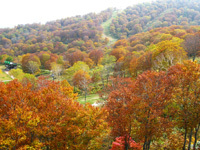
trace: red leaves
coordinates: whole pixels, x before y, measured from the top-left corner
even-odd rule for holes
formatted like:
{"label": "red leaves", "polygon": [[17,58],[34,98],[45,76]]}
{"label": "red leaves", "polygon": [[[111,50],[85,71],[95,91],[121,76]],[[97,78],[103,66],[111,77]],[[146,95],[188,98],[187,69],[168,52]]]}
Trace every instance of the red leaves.
{"label": "red leaves", "polygon": [[[127,84],[122,84],[126,81],[123,79],[118,80],[118,83],[113,83],[111,89],[110,94],[107,101],[106,108],[109,113],[108,120],[109,124],[112,128],[112,136],[117,137],[127,135],[129,135],[137,141],[144,141],[143,146],[143,150],[149,150],[151,142],[159,138],[163,137],[163,132],[170,137],[170,135],[175,126],[177,131],[177,128],[185,129],[185,135],[184,144],[186,144],[187,139],[187,135],[189,135],[189,142],[188,147],[190,147],[194,130],[195,131],[195,135],[197,135],[199,128],[200,120],[199,121],[200,111],[200,104],[199,100],[200,90],[200,65],[191,61],[187,61],[182,64],[178,64],[169,68],[168,72],[161,72],[149,71],[145,72],[137,77],[136,81],[131,81]],[[112,144],[114,148],[119,146],[121,149],[120,145],[115,143]],[[197,136],[195,137],[195,141],[194,146],[197,141]]]}
{"label": "red leaves", "polygon": [[130,135],[130,136],[135,135],[134,138],[144,141],[144,146],[148,147],[152,139],[162,136],[163,130],[169,125],[168,118],[164,110],[167,109],[167,105],[170,101],[171,95],[170,97],[171,90],[170,86],[171,81],[164,72],[159,72],[148,71],[138,76],[138,78],[134,81],[129,80],[128,84],[122,84],[126,83],[124,79],[120,79],[118,84],[112,84],[117,85],[115,90],[110,93],[106,107],[109,113],[108,121],[110,126],[112,127],[112,132],[113,136],[117,136]]}
{"label": "red leaves", "polygon": [[118,137],[114,140],[116,141],[112,143],[112,148],[109,150],[124,150],[126,146],[129,150],[138,150],[142,149],[142,146],[134,141],[131,137],[123,136],[119,137]]}

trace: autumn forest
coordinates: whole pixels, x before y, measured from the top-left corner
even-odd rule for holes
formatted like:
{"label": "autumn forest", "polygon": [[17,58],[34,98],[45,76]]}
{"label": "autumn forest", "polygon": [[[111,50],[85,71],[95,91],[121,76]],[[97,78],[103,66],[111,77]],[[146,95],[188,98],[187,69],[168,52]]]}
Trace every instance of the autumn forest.
{"label": "autumn forest", "polygon": [[[200,0],[158,0],[150,3],[143,3],[128,7],[122,11],[112,7],[99,13],[91,13],[81,16],[71,17],[54,21],[50,21],[45,24],[32,24],[18,25],[13,28],[0,28],[0,150],[36,150],[40,149],[47,150],[137,150],[199,150],[200,146],[200,20]],[[8,67],[13,64],[17,64],[12,68]]]}

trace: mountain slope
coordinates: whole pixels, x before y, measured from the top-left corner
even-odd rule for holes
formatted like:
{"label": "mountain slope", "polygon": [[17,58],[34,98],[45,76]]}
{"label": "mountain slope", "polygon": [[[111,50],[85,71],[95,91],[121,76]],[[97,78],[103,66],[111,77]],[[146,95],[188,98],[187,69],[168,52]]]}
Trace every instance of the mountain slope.
{"label": "mountain slope", "polygon": [[35,53],[41,51],[50,51],[51,53],[55,53],[60,54],[65,52],[71,49],[71,51],[78,50],[85,51],[83,52],[89,53],[92,49],[97,49],[106,45],[105,38],[102,37],[103,29],[101,26],[102,23],[107,21],[112,15],[112,9],[108,9],[98,14],[92,13],[82,16],[72,17],[55,21],[48,22],[44,25],[39,24],[35,24],[19,25],[12,29],[0,29],[0,54],[5,54],[16,56],[28,53]]}
{"label": "mountain slope", "polygon": [[[44,25],[38,24],[19,25],[12,29],[0,29],[0,54],[7,54],[11,56],[16,56],[28,53],[36,53],[42,51],[46,51],[57,54],[70,53],[79,50],[87,54],[96,49],[101,49],[114,43],[117,39],[130,37],[135,34],[151,30],[152,29],[160,27],[167,27],[173,25],[181,25],[185,27],[193,25],[200,25],[200,1],[196,0],[166,0],[168,1],[159,0],[151,3],[145,3],[126,8],[124,11],[119,12],[108,9],[98,14],[92,13],[82,16],[78,16],[49,22]],[[107,39],[109,39],[109,44]]]}
{"label": "mountain slope", "polygon": [[173,25],[185,25],[183,26],[192,25],[200,25],[200,1],[198,0],[165,0],[160,0],[150,3],[145,3],[126,8],[122,13],[118,14],[116,18],[112,20],[112,25],[111,23],[110,30],[111,34],[117,38],[121,38],[128,37],[135,34],[153,29],[153,28],[170,26]]}

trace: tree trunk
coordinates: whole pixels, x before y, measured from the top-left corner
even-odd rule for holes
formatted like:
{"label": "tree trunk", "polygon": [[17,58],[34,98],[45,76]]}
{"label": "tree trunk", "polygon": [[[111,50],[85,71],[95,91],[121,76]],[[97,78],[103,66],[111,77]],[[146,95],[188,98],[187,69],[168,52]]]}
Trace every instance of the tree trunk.
{"label": "tree trunk", "polygon": [[50,147],[48,146],[45,148],[48,150],[50,150]]}
{"label": "tree trunk", "polygon": [[190,136],[189,137],[188,150],[190,150],[191,146],[192,135],[193,133],[193,129],[191,129]]}
{"label": "tree trunk", "polygon": [[87,90],[85,90],[85,104],[86,106],[86,102]]}
{"label": "tree trunk", "polygon": [[129,146],[128,142],[129,143],[127,140],[127,136],[125,136],[125,145],[124,150],[128,150]]}
{"label": "tree trunk", "polygon": [[104,82],[103,75],[101,75],[101,77],[103,88],[104,90]]}
{"label": "tree trunk", "polygon": [[73,91],[75,94],[76,91],[75,87],[74,85]]}
{"label": "tree trunk", "polygon": [[34,137],[34,133],[31,132],[30,135],[31,133],[31,144],[33,141]]}
{"label": "tree trunk", "polygon": [[193,147],[193,150],[197,150],[196,149],[197,137],[198,139],[197,135],[199,128],[200,124],[199,123],[195,130],[195,139]]}
{"label": "tree trunk", "polygon": [[195,61],[196,55],[193,55],[193,63]]}
{"label": "tree trunk", "polygon": [[107,75],[107,87],[108,85],[108,81],[109,75]]}
{"label": "tree trunk", "polygon": [[146,150],[147,142],[147,137],[145,135],[145,140],[143,146],[143,150]]}
{"label": "tree trunk", "polygon": [[187,135],[187,127],[185,130],[184,141],[183,150],[185,150],[186,141]]}
{"label": "tree trunk", "polygon": [[150,150],[150,146],[151,140],[149,140],[148,143],[148,149],[146,150]]}

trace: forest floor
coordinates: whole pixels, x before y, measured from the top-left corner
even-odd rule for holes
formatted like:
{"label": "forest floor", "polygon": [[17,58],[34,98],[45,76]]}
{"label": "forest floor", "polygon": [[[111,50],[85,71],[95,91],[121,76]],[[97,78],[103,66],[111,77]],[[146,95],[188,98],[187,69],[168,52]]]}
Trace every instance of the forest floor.
{"label": "forest floor", "polygon": [[111,22],[112,24],[112,19],[117,17],[118,12],[116,11],[115,11],[110,19],[100,25],[103,27],[103,38],[108,38],[109,40],[108,46],[109,45],[110,46],[111,45],[119,39],[114,38],[111,34],[109,29]]}

